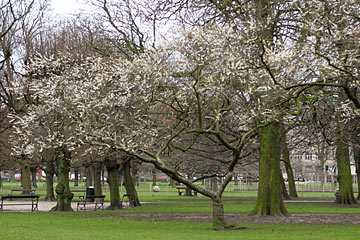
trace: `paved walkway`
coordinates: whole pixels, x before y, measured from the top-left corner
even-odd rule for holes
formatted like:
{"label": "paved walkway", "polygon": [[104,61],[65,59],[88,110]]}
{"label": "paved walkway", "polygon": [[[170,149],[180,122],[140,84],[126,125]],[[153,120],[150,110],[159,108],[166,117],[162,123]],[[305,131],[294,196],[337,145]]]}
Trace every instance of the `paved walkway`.
{"label": "paved walkway", "polygon": [[[4,203],[3,212],[31,212],[31,203],[30,201],[30,205],[12,205],[6,206],[6,203],[9,201],[5,200]],[[41,212],[48,212],[58,203],[55,201],[51,202],[45,201],[39,201],[38,206],[38,211]],[[77,202],[75,201],[71,203],[73,210],[76,211],[77,207]],[[88,206],[87,205],[87,210],[94,210],[94,205],[92,204]],[[104,209],[110,205],[110,203],[108,202],[104,202]],[[22,203],[29,203],[29,201],[25,202],[26,201],[13,201],[11,202]]]}

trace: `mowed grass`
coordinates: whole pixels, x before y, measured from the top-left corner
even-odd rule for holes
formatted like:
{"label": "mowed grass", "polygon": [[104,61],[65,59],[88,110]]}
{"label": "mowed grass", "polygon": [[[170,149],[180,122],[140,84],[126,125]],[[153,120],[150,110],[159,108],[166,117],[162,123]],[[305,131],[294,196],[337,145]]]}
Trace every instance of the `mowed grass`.
{"label": "mowed grass", "polygon": [[320,226],[298,225],[262,224],[238,224],[246,230],[230,231],[217,231],[211,230],[211,223],[187,222],[155,221],[133,220],[125,220],[118,216],[114,217],[109,216],[105,218],[104,214],[91,214],[83,213],[6,213],[0,214],[0,235],[1,239],[75,239],[148,239],[167,240],[172,239],[176,240],[199,239],[204,239],[208,240],[215,239],[300,239],[358,239],[360,232],[359,226]]}
{"label": "mowed grass", "polygon": [[[245,230],[227,231],[217,231],[211,230],[211,222],[182,222],[126,219],[122,214],[153,213],[212,213],[211,201],[204,197],[178,197],[176,189],[172,189],[164,185],[161,193],[149,192],[149,185],[143,185],[138,188],[140,199],[143,203],[141,207],[130,209],[111,211],[66,212],[52,213],[37,212],[33,213],[29,212],[24,213],[10,212],[0,213],[0,239],[65,239],[69,240],[76,239],[140,239],[173,240],[220,239],[315,239],[359,239],[360,233],[360,227],[355,225],[350,226],[334,225],[329,226],[269,224],[248,224],[236,223],[240,227],[245,227]],[[290,213],[347,213],[360,214],[360,207],[346,207],[328,203],[291,202],[284,204]],[[224,197],[224,207],[226,213],[248,213],[255,207],[256,191],[241,192],[227,191]],[[302,194],[301,199],[317,200],[321,199],[334,200],[333,193],[315,193],[311,192]],[[43,190],[41,188],[37,190],[41,195]],[[108,195],[106,187],[103,192]]]}

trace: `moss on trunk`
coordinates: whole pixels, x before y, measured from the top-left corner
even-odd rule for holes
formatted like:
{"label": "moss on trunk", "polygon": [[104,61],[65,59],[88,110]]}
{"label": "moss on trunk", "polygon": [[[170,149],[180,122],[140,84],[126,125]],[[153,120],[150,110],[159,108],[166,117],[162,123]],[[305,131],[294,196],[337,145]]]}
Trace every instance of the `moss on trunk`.
{"label": "moss on trunk", "polygon": [[342,138],[338,137],[336,144],[337,149],[336,150],[336,156],[338,168],[338,172],[339,190],[335,202],[339,204],[358,204],[354,196],[352,182],[351,172],[350,167],[349,148],[347,143],[347,139],[343,133]]}
{"label": "moss on trunk", "polygon": [[263,216],[267,215],[276,216],[284,216],[288,214],[284,206],[281,195],[280,180],[280,144],[279,127],[279,123],[274,122],[265,127],[261,130],[260,137],[260,155],[259,178],[259,184],[257,202],[255,208],[251,213],[251,215],[258,215]]}
{"label": "moss on trunk", "polygon": [[281,170],[280,173],[280,182],[281,192],[283,199],[289,200],[290,198],[286,188],[286,186]]}
{"label": "moss on trunk", "polygon": [[224,217],[224,212],[223,201],[222,203],[221,197],[217,196],[212,198],[213,204],[213,215],[212,220],[213,228],[216,229],[225,229],[226,227],[226,223]]}
{"label": "moss on trunk", "polygon": [[74,195],[71,192],[69,184],[69,177],[70,167],[71,153],[64,148],[62,148],[60,152],[57,160],[58,164],[58,183],[56,187],[57,199],[57,205],[49,211],[73,211],[72,207],[71,206],[71,201]]}
{"label": "moss on trunk", "polygon": [[286,132],[283,124],[281,124],[281,130],[280,128],[281,134],[280,143],[281,149],[281,153],[283,162],[284,162],[287,175],[288,184],[289,188],[289,192],[288,196],[291,198],[298,198],[295,182],[294,176],[290,161],[289,152],[287,144],[286,136]]}
{"label": "moss on trunk", "polygon": [[118,181],[118,173],[117,175],[118,170],[118,166],[114,160],[106,159],[105,163],[107,170],[108,174],[108,178],[107,178],[110,190],[110,206],[106,209],[110,210],[121,209],[122,207],[120,201],[120,197]]}
{"label": "moss on trunk", "polygon": [[54,183],[55,167],[53,162],[47,162],[45,170],[46,176],[46,195],[44,200],[47,201],[52,201],[56,200],[54,193],[54,189],[53,185]]}
{"label": "moss on trunk", "polygon": [[130,166],[130,161],[127,161],[123,163],[123,164],[124,184],[126,189],[126,191],[129,196],[129,202],[131,207],[141,206],[139,205],[141,205],[139,200],[137,192],[135,186],[133,182],[133,179],[131,175]]}

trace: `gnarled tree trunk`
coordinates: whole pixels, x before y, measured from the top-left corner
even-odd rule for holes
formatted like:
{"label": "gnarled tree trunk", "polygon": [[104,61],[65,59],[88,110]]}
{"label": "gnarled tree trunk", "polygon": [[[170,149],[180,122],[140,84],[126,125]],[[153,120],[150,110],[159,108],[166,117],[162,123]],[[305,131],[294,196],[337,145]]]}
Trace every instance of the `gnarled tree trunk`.
{"label": "gnarled tree trunk", "polygon": [[53,162],[47,162],[45,170],[46,176],[46,195],[44,200],[47,201],[52,201],[56,200],[54,193],[54,189],[53,185],[54,183],[55,167]]}
{"label": "gnarled tree trunk", "polygon": [[76,168],[74,170],[74,185],[75,187],[79,186],[79,170],[80,169]]}
{"label": "gnarled tree trunk", "polygon": [[88,166],[86,168],[86,187],[94,186],[94,169],[92,165]]}
{"label": "gnarled tree trunk", "polygon": [[73,211],[73,210],[71,206],[71,201],[74,195],[71,192],[69,182],[70,163],[71,157],[71,153],[64,148],[61,148],[59,154],[57,161],[58,165],[58,183],[56,187],[57,199],[57,205],[49,211]]}
{"label": "gnarled tree trunk", "polygon": [[336,143],[337,147],[336,152],[336,156],[338,168],[338,172],[339,190],[335,202],[339,204],[358,204],[354,196],[353,191],[351,172],[350,167],[349,148],[347,143],[347,139],[343,133],[341,138],[339,135]]}
{"label": "gnarled tree trunk", "polygon": [[94,185],[95,195],[102,195],[101,177],[101,175],[102,165],[100,163],[96,163],[93,165],[94,173]]}
{"label": "gnarled tree trunk", "polygon": [[289,152],[287,144],[286,135],[285,129],[283,124],[281,124],[281,130],[280,128],[281,134],[280,141],[281,153],[283,162],[284,162],[287,175],[288,184],[289,188],[289,192],[288,196],[291,198],[298,198],[293,172],[290,161]]}
{"label": "gnarled tree trunk", "polygon": [[226,223],[224,217],[224,208],[223,203],[221,197],[217,196],[215,196],[212,198],[213,204],[213,218],[212,216],[213,228],[216,229],[222,229],[226,228]]}
{"label": "gnarled tree trunk", "polygon": [[[30,168],[28,164],[22,164],[21,169],[22,167],[21,171],[22,175],[21,176],[22,188],[28,190],[32,189],[32,184],[30,174]],[[28,192],[24,192],[21,194],[28,194]]]}
{"label": "gnarled tree trunk", "polygon": [[107,180],[109,185],[110,191],[110,206],[106,209],[110,210],[121,209],[122,207],[120,201],[121,201],[120,197],[118,181],[118,165],[117,165],[115,160],[107,159],[106,158],[105,165],[108,173],[108,177]]}
{"label": "gnarled tree trunk", "polygon": [[129,202],[131,207],[141,206],[139,205],[141,205],[139,199],[138,200],[138,195],[134,184],[133,181],[133,179],[131,175],[130,166],[130,161],[125,161],[123,164],[124,183],[126,190],[126,191],[129,196]]}
{"label": "gnarled tree trunk", "polygon": [[249,214],[263,216],[267,215],[276,216],[284,216],[288,214],[286,210],[281,196],[280,179],[280,144],[279,127],[279,123],[275,122],[263,128],[260,133],[260,153],[259,176],[259,185],[258,192],[257,203],[254,210]]}
{"label": "gnarled tree trunk", "polygon": [[30,167],[31,175],[32,186],[33,188],[37,188],[37,180],[36,175],[37,171],[37,167],[36,166],[34,167]]}
{"label": "gnarled tree trunk", "polygon": [[356,146],[354,148],[354,157],[356,169],[357,181],[358,191],[357,200],[360,200],[360,147]]}

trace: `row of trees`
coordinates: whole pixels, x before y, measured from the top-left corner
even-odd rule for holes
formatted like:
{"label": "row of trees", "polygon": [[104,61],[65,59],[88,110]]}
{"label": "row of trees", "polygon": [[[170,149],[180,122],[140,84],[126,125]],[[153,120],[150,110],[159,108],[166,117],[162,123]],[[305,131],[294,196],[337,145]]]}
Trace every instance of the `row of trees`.
{"label": "row of trees", "polygon": [[[12,126],[5,131],[12,134],[10,143],[13,153],[13,157],[26,166],[26,162],[44,158],[48,164],[56,162],[59,182],[56,188],[58,204],[55,210],[70,210],[71,194],[68,181],[68,174],[71,164],[95,156],[97,160],[105,164],[109,173],[112,207],[117,209],[119,202],[117,175],[118,159],[128,160],[135,159],[152,164],[173,179],[210,198],[213,203],[213,224],[215,228],[226,228],[222,198],[224,190],[234,176],[234,170],[259,155],[259,190],[257,203],[252,215],[288,215],[282,201],[280,159],[286,163],[291,197],[296,197],[286,140],[287,132],[307,126],[317,130],[326,142],[336,145],[339,174],[339,196],[336,201],[343,204],[356,204],[352,188],[349,163],[349,143],[358,152],[358,134],[350,135],[350,129],[358,129],[359,103],[359,4],[355,1],[247,1],[152,1],[139,5],[131,1],[117,1],[95,0],[93,4],[98,11],[90,21],[67,22],[54,30],[38,24],[28,47],[29,51],[25,58],[26,72],[19,70],[4,51],[2,65],[3,78],[7,80],[10,72],[18,72],[16,79],[4,82],[2,92],[4,121]],[[218,189],[205,189],[183,175],[195,172],[203,176],[197,179],[220,177],[225,179]],[[163,30],[159,27],[165,21],[178,30],[160,41],[158,37]],[[28,15],[34,3],[29,2],[24,14],[13,20],[18,23]],[[14,15],[13,0],[3,4]],[[2,31],[1,40],[9,34]],[[21,108],[15,106],[11,101],[16,101]],[[136,192],[132,191],[136,200]]]}

